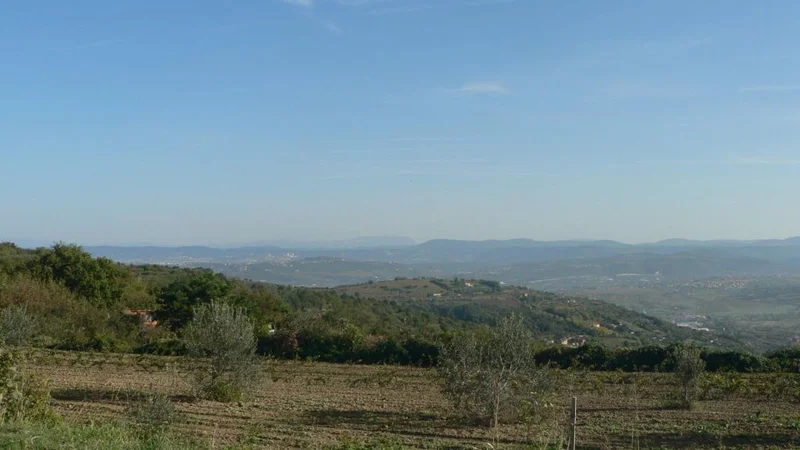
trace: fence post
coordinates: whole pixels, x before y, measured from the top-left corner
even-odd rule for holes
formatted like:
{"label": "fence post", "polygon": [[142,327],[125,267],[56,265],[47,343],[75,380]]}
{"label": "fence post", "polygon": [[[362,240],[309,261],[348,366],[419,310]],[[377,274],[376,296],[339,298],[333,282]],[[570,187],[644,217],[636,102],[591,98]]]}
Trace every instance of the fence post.
{"label": "fence post", "polygon": [[572,397],[571,425],[572,430],[572,434],[571,445],[572,450],[577,450],[576,438],[577,432],[576,434],[577,426],[577,397]]}

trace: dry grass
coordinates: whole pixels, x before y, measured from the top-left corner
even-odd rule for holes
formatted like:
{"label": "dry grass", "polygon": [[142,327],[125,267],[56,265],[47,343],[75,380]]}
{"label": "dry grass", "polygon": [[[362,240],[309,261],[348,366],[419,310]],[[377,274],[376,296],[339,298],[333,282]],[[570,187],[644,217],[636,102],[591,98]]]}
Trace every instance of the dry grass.
{"label": "dry grass", "polygon": [[[343,441],[354,442],[382,440],[412,448],[484,448],[494,438],[490,429],[461,421],[438,390],[429,370],[404,367],[383,367],[291,362],[266,362],[263,369],[272,382],[264,384],[249,402],[226,404],[192,399],[188,361],[175,358],[40,352],[32,358],[32,369],[50,384],[55,408],[68,419],[83,421],[122,418],[128,404],[143,393],[156,392],[171,397],[184,419],[177,428],[219,446],[230,445],[271,448],[329,448]],[[561,372],[557,401],[547,411],[545,423],[502,425],[495,448],[541,448],[533,445],[560,441],[565,430],[569,402],[572,395],[579,397],[578,449],[635,448],[797,448],[800,444],[800,405],[789,398],[766,394],[772,383],[768,375],[743,376],[750,388],[713,400],[700,400],[692,411],[670,408],[668,399],[676,389],[667,375]]]}

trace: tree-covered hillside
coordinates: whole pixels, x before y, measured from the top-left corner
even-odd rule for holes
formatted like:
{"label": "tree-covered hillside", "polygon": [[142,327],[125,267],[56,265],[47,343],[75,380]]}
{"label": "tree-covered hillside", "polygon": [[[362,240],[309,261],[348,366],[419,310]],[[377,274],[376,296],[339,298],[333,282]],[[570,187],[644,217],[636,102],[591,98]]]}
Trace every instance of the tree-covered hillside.
{"label": "tree-covered hillside", "polygon": [[644,344],[659,344],[694,339],[716,347],[739,347],[740,343],[728,337],[710,333],[701,333],[674,325],[668,322],[605,302],[581,297],[558,295],[517,286],[507,286],[495,281],[464,279],[409,279],[399,278],[393,281],[369,283],[335,288],[336,292],[348,295],[380,299],[388,301],[428,306],[443,315],[461,320],[484,320],[516,312],[522,314],[531,330],[542,340],[560,342],[569,337],[583,336],[587,340],[592,340],[611,346],[634,346]]}
{"label": "tree-covered hillside", "polygon": [[53,348],[151,352],[181,352],[179,337],[196,306],[218,299],[245,308],[256,326],[260,350],[287,357],[317,357],[325,359],[396,360],[420,358],[427,351],[434,352],[435,344],[463,330],[495,325],[499,319],[514,313],[521,314],[530,330],[543,342],[577,342],[594,341],[614,346],[670,343],[690,338],[712,345],[736,346],[735,342],[678,327],[604,302],[561,296],[480,280],[408,279],[330,289],[315,289],[267,284],[227,277],[206,269],[188,269],[148,265],[122,265],[103,258],[94,258],[77,246],[61,244],[29,251],[8,243],[0,245],[0,308],[24,308],[38,324],[36,344]]}

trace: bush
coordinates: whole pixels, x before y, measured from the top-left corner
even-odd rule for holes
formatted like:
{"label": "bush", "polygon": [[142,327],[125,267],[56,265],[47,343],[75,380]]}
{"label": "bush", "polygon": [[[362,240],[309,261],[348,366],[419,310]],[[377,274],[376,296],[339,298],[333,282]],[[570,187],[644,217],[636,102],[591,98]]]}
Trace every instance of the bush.
{"label": "bush", "polygon": [[789,348],[777,350],[767,353],[765,356],[770,365],[777,368],[785,372],[791,372],[796,373],[800,372],[800,346],[795,346]]}
{"label": "bush", "polygon": [[681,387],[683,406],[690,409],[698,392],[699,382],[705,369],[705,362],[701,356],[701,349],[694,345],[683,345],[676,347],[673,354],[674,366],[673,372]]}
{"label": "bush", "polygon": [[664,362],[668,357],[668,353],[665,348],[658,346],[646,346],[632,349],[619,349],[613,352],[613,359],[606,364],[605,370],[623,370],[629,372],[635,372],[640,371],[644,372],[653,371],[657,371],[663,366]]}
{"label": "bush", "polygon": [[764,366],[764,361],[759,357],[746,353],[738,351],[716,351],[705,354],[706,370],[713,372],[729,371],[744,372],[759,372],[763,370]]}
{"label": "bush", "polygon": [[129,405],[126,411],[127,416],[135,423],[142,427],[145,432],[149,434],[163,432],[175,423],[179,419],[179,415],[172,402],[169,397],[159,394],[149,394]]}
{"label": "bush", "polygon": [[11,306],[0,311],[0,344],[11,346],[28,346],[37,334],[38,326],[34,317],[28,314],[26,308],[21,306]]}
{"label": "bush", "polygon": [[57,416],[49,406],[49,393],[44,385],[23,370],[21,358],[15,353],[4,349],[0,349],[0,423],[27,421],[57,420]]}
{"label": "bush", "polygon": [[442,350],[439,375],[443,391],[453,402],[457,408],[479,419],[488,420],[496,430],[501,418],[516,420],[531,413],[542,402],[542,398],[553,389],[553,379],[550,369],[536,365],[532,349],[532,338],[520,317],[512,316],[501,321],[500,325],[483,338],[473,334],[456,339]]}
{"label": "bush", "polygon": [[257,380],[259,362],[255,354],[256,343],[253,326],[248,318],[244,309],[221,302],[214,301],[195,307],[193,319],[184,331],[183,337],[189,355],[209,358],[209,366],[196,372],[196,381],[197,393],[202,397],[227,402],[240,400]]}

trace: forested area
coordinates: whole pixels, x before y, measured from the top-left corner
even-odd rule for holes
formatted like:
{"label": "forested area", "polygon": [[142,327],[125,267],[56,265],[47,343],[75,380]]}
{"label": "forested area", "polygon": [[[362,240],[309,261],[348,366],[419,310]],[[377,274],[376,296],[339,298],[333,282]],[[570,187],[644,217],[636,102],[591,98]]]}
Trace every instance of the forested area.
{"label": "forested area", "polygon": [[[186,351],[182,335],[196,308],[216,300],[243,309],[253,325],[259,353],[279,358],[374,364],[436,365],[440,347],[462,332],[487,330],[515,311],[521,314],[528,328],[539,336],[587,332],[590,344],[575,348],[542,344],[536,353],[537,362],[593,370],[652,371],[667,370],[671,345],[687,336],[675,335],[663,345],[612,348],[592,343],[591,324],[582,328],[572,315],[582,313],[575,307],[548,307],[541,311],[527,306],[538,300],[531,298],[520,306],[481,304],[439,304],[375,299],[328,290],[272,285],[231,278],[203,269],[188,269],[148,265],[122,265],[105,258],[95,258],[77,246],[61,244],[29,251],[7,242],[0,245],[0,307],[4,342],[23,342],[38,347],[67,350],[183,355]],[[758,356],[739,351],[714,349],[703,352],[709,370],[752,372],[767,371],[797,371],[800,351],[789,349]],[[542,301],[553,301],[552,294],[540,293]],[[489,291],[500,292],[500,284],[487,285]]]}

